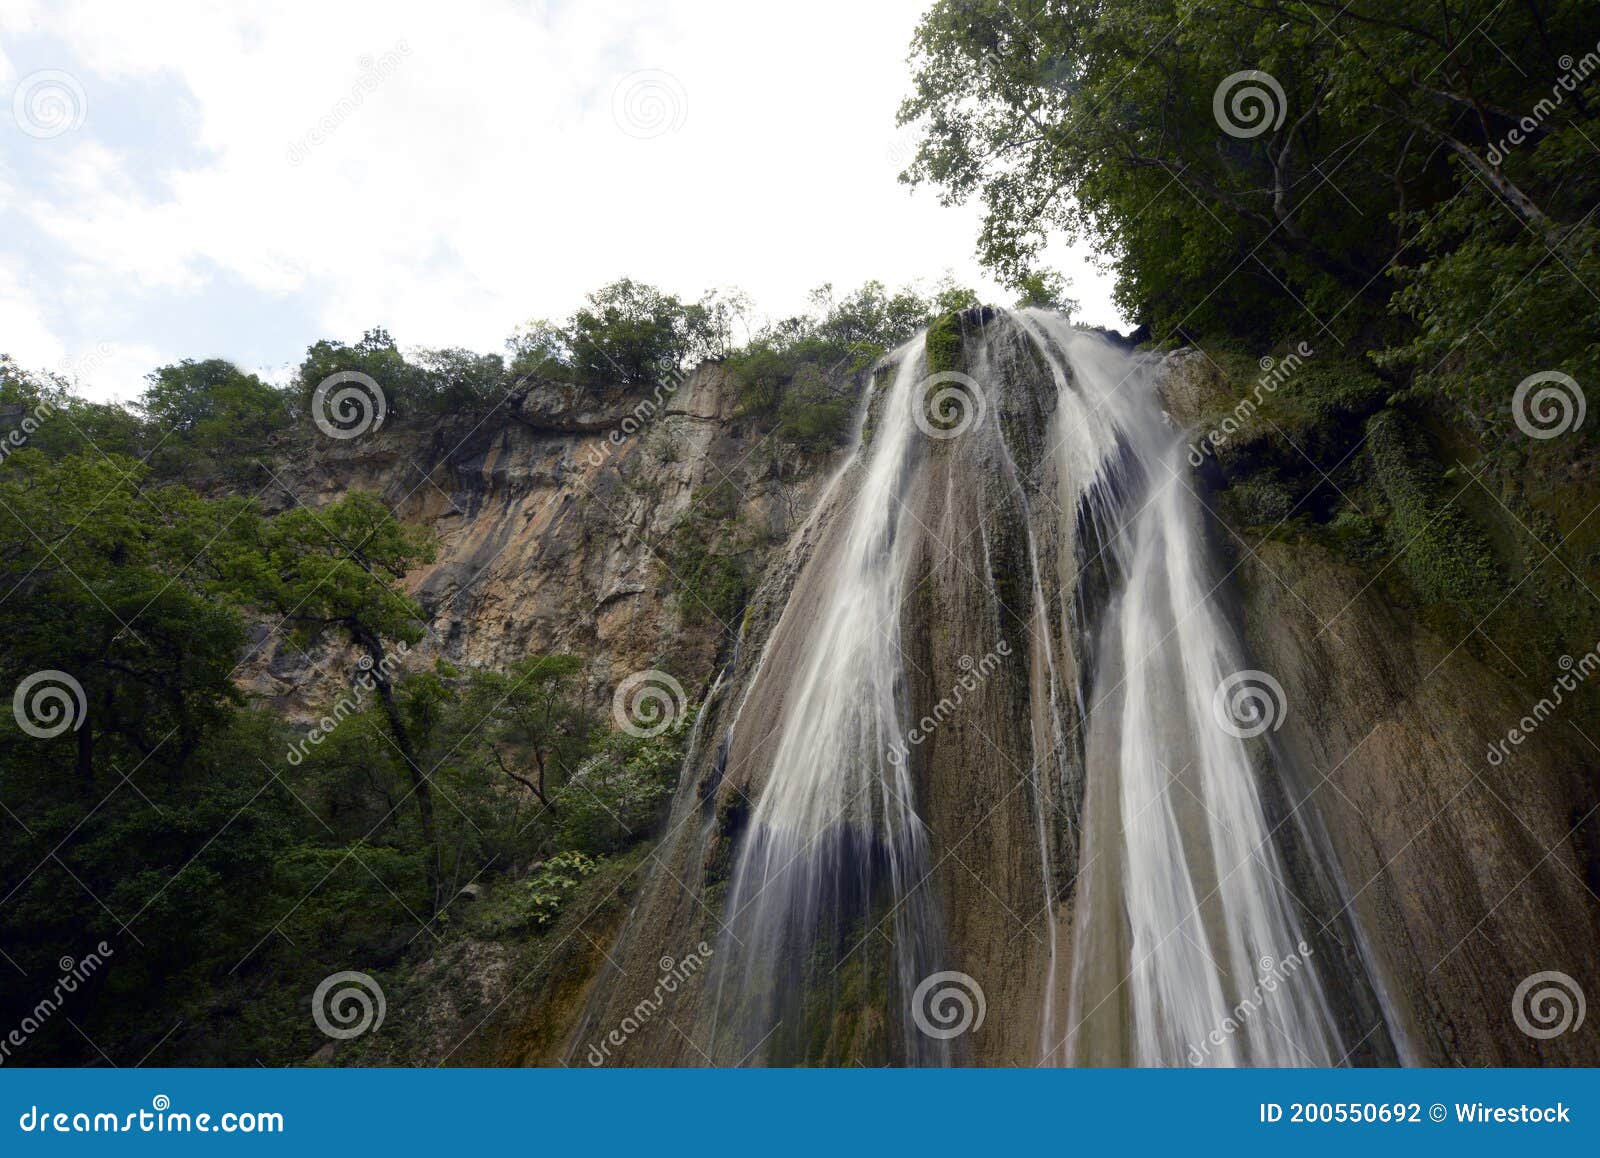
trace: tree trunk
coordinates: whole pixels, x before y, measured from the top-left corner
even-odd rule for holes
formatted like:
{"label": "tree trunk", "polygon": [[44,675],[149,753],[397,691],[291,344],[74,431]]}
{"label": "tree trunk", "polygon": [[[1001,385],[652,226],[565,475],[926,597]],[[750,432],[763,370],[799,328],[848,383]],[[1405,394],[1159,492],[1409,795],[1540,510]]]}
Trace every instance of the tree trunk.
{"label": "tree trunk", "polygon": [[438,913],[441,906],[442,858],[437,829],[431,784],[421,767],[394,693],[385,665],[386,652],[381,639],[371,633],[359,632],[356,639],[372,663],[370,674],[377,690],[396,746],[405,762],[417,805],[426,851],[426,869],[428,890],[430,895],[430,917]]}

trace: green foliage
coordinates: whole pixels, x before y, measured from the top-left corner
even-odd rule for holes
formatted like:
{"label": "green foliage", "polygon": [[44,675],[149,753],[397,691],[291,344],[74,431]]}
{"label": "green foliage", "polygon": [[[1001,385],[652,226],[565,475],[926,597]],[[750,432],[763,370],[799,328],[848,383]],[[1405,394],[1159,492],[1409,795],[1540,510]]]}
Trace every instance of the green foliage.
{"label": "green foliage", "polygon": [[252,572],[238,576],[260,603],[290,617],[302,640],[311,641],[330,629],[341,629],[363,646],[381,639],[397,639],[411,645],[422,638],[424,621],[420,607],[393,587],[414,566],[434,559],[432,539],[423,529],[400,523],[376,495],[354,490],[334,502],[317,509],[300,506],[284,512],[262,529],[260,561]]}
{"label": "green foliage", "polygon": [[1058,310],[1071,314],[1076,308],[1076,303],[1067,297],[1067,282],[1059,272],[1048,269],[1036,269],[1017,277],[1015,287],[1019,295],[1016,305],[1018,309],[1031,308]]}
{"label": "green foliage", "polygon": [[691,623],[715,622],[732,631],[737,628],[753,581],[745,555],[748,544],[743,541],[735,514],[737,496],[728,484],[704,500],[694,505],[675,523],[661,551],[668,580],[678,595],[682,614]]}
{"label": "green foliage", "polygon": [[557,818],[556,844],[596,856],[618,852],[651,831],[664,819],[676,781],[693,714],[685,713],[658,737],[634,737],[621,732],[610,736],[595,755],[586,760],[557,796],[554,811]]}
{"label": "green foliage", "polygon": [[890,348],[900,345],[934,318],[977,304],[976,294],[945,277],[930,298],[909,286],[892,293],[875,280],[838,299],[830,283],[811,292],[811,314],[788,318],[766,329],[728,360],[739,391],[742,413],[772,432],[779,444],[812,458],[837,448],[848,438],[858,378]]}
{"label": "green foliage", "polygon": [[[468,710],[493,726],[490,734],[498,736],[492,750],[497,762],[506,774],[545,801],[549,800],[552,786],[566,782],[588,750],[596,720],[575,696],[583,661],[577,656],[557,654],[523,658],[504,673],[490,672],[475,673],[470,682]],[[518,772],[519,754],[532,765]],[[503,755],[498,740],[503,740],[511,755]]]}
{"label": "green foliage", "polygon": [[[233,678],[245,649],[244,612],[277,608],[306,645],[327,631],[362,648],[420,638],[416,607],[394,588],[399,576],[429,556],[429,545],[366,494],[264,520],[249,501],[204,499],[181,485],[157,485],[138,461],[25,447],[0,464],[0,577],[14,598],[0,600],[0,679],[9,690],[36,671],[64,671],[83,691],[82,706],[67,692],[79,725],[50,738],[28,735],[9,712],[0,718],[0,791],[15,831],[0,847],[0,940],[22,971],[0,979],[0,1016],[17,1025],[60,970],[57,959],[109,948],[108,966],[27,1043],[27,1063],[79,1063],[97,1057],[78,1029],[114,1059],[276,1064],[301,1060],[325,1041],[305,1015],[305,996],[328,974],[354,966],[381,975],[402,967],[412,940],[429,947],[469,929],[460,892],[466,885],[520,895],[528,929],[546,925],[601,854],[621,853],[653,832],[676,780],[684,733],[593,742],[597,723],[583,705],[577,657],[530,656],[505,673],[352,666],[349,686],[308,725],[243,707]],[[420,774],[439,806],[427,817],[416,806]],[[547,770],[547,799],[528,787],[541,761]],[[544,862],[526,883],[521,865]]]}
{"label": "green foliage", "polygon": [[322,339],[310,346],[297,372],[296,387],[300,413],[308,413],[315,390],[325,380],[336,373],[349,372],[365,374],[377,382],[383,393],[387,412],[399,418],[427,412],[433,395],[426,371],[406,359],[387,330],[380,327],[365,332],[360,342],[352,346],[336,340]]}
{"label": "green foliage", "polygon": [[513,377],[529,376],[558,379],[568,376],[570,372],[568,341],[565,332],[553,322],[537,317],[518,327],[505,344],[511,356],[509,372]]}
{"label": "green foliage", "polygon": [[504,397],[507,391],[506,370],[502,357],[493,354],[481,355],[459,348],[419,351],[415,360],[424,373],[429,393],[428,408],[449,412],[457,410],[482,410],[492,407]]}
{"label": "green foliage", "polygon": [[854,403],[849,394],[829,383],[821,370],[813,364],[805,363],[797,369],[780,401],[774,432],[776,437],[804,455],[817,456],[835,449],[847,440]]}
{"label": "green foliage", "polygon": [[1445,490],[1439,470],[1417,434],[1410,430],[1403,415],[1394,410],[1383,410],[1368,421],[1366,450],[1378,486],[1388,503],[1387,533],[1391,546],[1418,592],[1430,603],[1453,602],[1486,611],[1496,603],[1503,586],[1489,543],[1481,530]]}
{"label": "green foliage", "polygon": [[187,360],[163,367],[148,376],[149,385],[138,405],[158,436],[157,452],[167,469],[217,469],[227,473],[240,473],[248,464],[248,456],[261,453],[278,434],[290,427],[291,413],[287,395],[221,359]]}
{"label": "green foliage", "polygon": [[583,307],[575,311],[568,323],[566,340],[571,352],[571,366],[580,381],[594,385],[621,383],[636,387],[671,381],[681,370],[693,350],[708,337],[709,317],[703,308],[684,305],[679,298],[625,277],[589,294]]}
{"label": "green foliage", "polygon": [[71,384],[60,375],[31,373],[8,356],[0,355],[0,461],[23,445],[53,457],[86,452],[133,458],[139,456],[148,441],[144,424],[137,415],[117,405],[86,402],[73,394]]}
{"label": "green foliage", "polygon": [[928,328],[925,344],[928,371],[930,375],[960,370],[963,365],[963,344],[960,317],[953,312],[937,318]]}
{"label": "green foliage", "polygon": [[[1188,0],[1084,0],[1019,6],[999,0],[939,0],[924,19],[913,42],[914,88],[900,119],[923,127],[923,141],[903,180],[937,185],[948,202],[979,200],[987,213],[979,247],[983,261],[1031,296],[1033,266],[1049,234],[1095,244],[1116,272],[1118,302],[1164,337],[1185,333],[1232,334],[1259,346],[1307,323],[1307,310],[1349,339],[1392,345],[1391,366],[1414,367],[1434,386],[1454,375],[1487,421],[1502,422],[1508,388],[1535,369],[1559,368],[1589,382],[1599,369],[1600,302],[1591,291],[1599,261],[1591,216],[1600,188],[1593,152],[1600,109],[1571,61],[1593,53],[1600,38],[1600,11],[1585,0],[1508,7],[1490,0],[1274,0],[1197,7]],[[1267,73],[1283,94],[1252,110],[1235,73]]]}
{"label": "green foliage", "polygon": [[599,867],[591,857],[574,850],[556,855],[538,865],[526,880],[505,887],[492,905],[474,924],[489,936],[503,936],[527,928],[543,928],[553,923],[568,900],[585,879],[595,874]]}
{"label": "green foliage", "polygon": [[74,749],[75,783],[87,794],[108,771],[106,763],[167,744],[186,756],[237,695],[229,678],[244,637],[238,618],[214,599],[255,522],[253,508],[243,500],[206,501],[184,488],[143,486],[149,470],[137,461],[86,454],[50,459],[30,447],[11,454],[0,470],[0,548],[9,599],[0,604],[0,617],[7,639],[0,670],[6,688],[37,670],[64,670],[83,686],[89,724],[50,744],[56,749]]}

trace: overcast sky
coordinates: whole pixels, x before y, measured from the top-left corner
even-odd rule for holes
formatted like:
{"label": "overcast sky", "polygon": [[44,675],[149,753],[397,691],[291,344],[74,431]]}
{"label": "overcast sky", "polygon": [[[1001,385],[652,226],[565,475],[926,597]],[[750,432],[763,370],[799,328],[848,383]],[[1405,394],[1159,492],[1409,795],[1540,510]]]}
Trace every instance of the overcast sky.
{"label": "overcast sky", "polygon": [[[402,344],[498,350],[516,324],[534,316],[565,317],[586,291],[624,274],[692,298],[718,285],[743,288],[769,316],[801,310],[810,287],[935,279],[947,269],[997,302],[1009,299],[974,263],[978,210],[940,207],[932,190],[912,191],[895,181],[915,142],[893,119],[910,82],[905,55],[924,0],[863,0],[526,3],[34,3],[0,0],[0,345],[30,369],[67,369],[89,396],[133,398],[151,368],[184,357],[222,356],[279,380],[319,336],[355,341],[366,327],[385,325]],[[1086,321],[1120,325],[1103,278],[1082,259],[1056,252]]]}

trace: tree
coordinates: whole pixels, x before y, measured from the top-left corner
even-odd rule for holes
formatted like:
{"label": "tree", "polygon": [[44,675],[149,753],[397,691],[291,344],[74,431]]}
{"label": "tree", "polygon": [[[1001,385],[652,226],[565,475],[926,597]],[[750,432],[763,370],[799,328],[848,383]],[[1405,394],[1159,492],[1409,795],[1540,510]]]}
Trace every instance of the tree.
{"label": "tree", "polygon": [[[257,517],[246,500],[206,501],[184,487],[144,487],[150,470],[138,461],[88,454],[51,459],[27,447],[9,456],[0,479],[0,594],[0,626],[8,643],[0,660],[0,681],[10,689],[37,672],[63,672],[82,690],[58,701],[76,723],[48,743],[73,746],[76,780],[86,793],[102,778],[106,762],[131,756],[131,765],[161,750],[182,762],[239,697],[230,677],[245,637],[237,615],[220,600],[222,574],[230,570]],[[52,676],[45,685],[66,683]]]}
{"label": "tree", "polygon": [[342,372],[362,373],[373,379],[383,393],[386,412],[401,416],[428,411],[433,392],[425,369],[410,362],[404,357],[393,337],[386,329],[379,327],[365,332],[360,342],[352,346],[336,340],[322,339],[310,346],[297,372],[297,389],[302,407],[309,406],[317,387],[331,375]]}
{"label": "tree", "polygon": [[703,312],[693,317],[678,298],[625,277],[588,294],[585,305],[573,313],[567,328],[573,369],[584,382],[597,385],[618,382],[635,388],[670,381],[681,369],[705,323]]}
{"label": "tree", "polygon": [[426,402],[429,409],[449,412],[462,409],[481,409],[495,406],[506,394],[506,368],[502,357],[494,354],[480,355],[462,348],[423,349],[416,353],[416,362],[423,372],[428,394]]}
{"label": "tree", "polygon": [[[476,714],[491,724],[490,748],[500,770],[535,794],[542,804],[550,806],[554,780],[565,782],[587,751],[594,720],[574,695],[576,681],[584,664],[578,656],[557,654],[529,657],[517,662],[505,673],[483,672],[473,675],[471,698]],[[530,779],[513,767],[519,750],[531,757],[536,775]],[[503,749],[510,749],[513,754],[509,762]]]}
{"label": "tree", "polygon": [[316,511],[302,506],[281,514],[262,530],[262,557],[253,577],[257,600],[286,618],[301,639],[311,642],[333,632],[361,651],[363,671],[378,693],[394,747],[409,776],[424,840],[430,850],[429,883],[435,907],[440,903],[440,852],[431,785],[395,691],[396,660],[390,654],[390,642],[401,644],[400,653],[423,637],[427,626],[420,606],[396,588],[411,569],[434,558],[434,547],[426,531],[400,523],[375,495],[356,490]]}
{"label": "tree", "polygon": [[1018,278],[1016,285],[1019,297],[1016,303],[1017,308],[1037,308],[1070,312],[1076,304],[1066,296],[1067,284],[1065,278],[1056,271],[1047,269],[1040,269],[1025,274]]}
{"label": "tree", "polygon": [[561,378],[570,373],[568,340],[564,331],[547,319],[535,318],[517,328],[505,344],[511,356],[509,372],[512,377],[533,376],[547,378]]}
{"label": "tree", "polygon": [[[1498,259],[1527,273],[1539,256],[1567,266],[1582,281],[1597,250],[1589,215],[1600,190],[1592,149],[1596,103],[1562,60],[1591,54],[1600,35],[1600,10],[1580,0],[1503,5],[1489,0],[1241,0],[1198,8],[1186,0],[940,1],[923,20],[912,45],[916,84],[900,120],[922,126],[923,141],[903,180],[938,185],[946,201],[981,200],[987,213],[978,249],[984,262],[1013,284],[1029,272],[1048,233],[1089,239],[1115,266],[1118,302],[1165,337],[1184,329],[1257,337],[1337,320],[1344,332],[1436,333],[1461,354],[1491,359],[1493,347],[1453,304],[1476,294]],[[1570,317],[1551,354],[1569,367],[1593,367],[1595,355]],[[1544,291],[1512,276],[1498,286],[1510,311],[1527,317]],[[1397,266],[1414,289],[1392,302],[1410,323],[1398,328],[1387,315]],[[1579,316],[1600,321],[1593,295],[1580,295]],[[1453,268],[1451,255],[1477,252]]]}
{"label": "tree", "polygon": [[154,429],[154,441],[163,451],[172,446],[177,452],[166,455],[172,465],[191,465],[202,455],[226,469],[237,467],[240,457],[263,451],[272,436],[290,425],[291,415],[286,395],[224,360],[215,358],[197,362],[189,359],[160,368],[148,376],[148,386],[138,406]]}

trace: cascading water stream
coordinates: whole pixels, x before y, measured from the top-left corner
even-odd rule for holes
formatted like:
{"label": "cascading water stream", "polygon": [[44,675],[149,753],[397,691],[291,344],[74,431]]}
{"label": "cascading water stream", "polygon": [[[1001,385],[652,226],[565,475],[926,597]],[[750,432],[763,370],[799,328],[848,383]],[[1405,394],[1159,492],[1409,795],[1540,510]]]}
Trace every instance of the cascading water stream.
{"label": "cascading water stream", "polygon": [[[923,351],[920,338],[901,349],[860,485],[836,556],[820,619],[808,628],[810,643],[804,669],[793,674],[772,766],[735,868],[725,916],[724,960],[743,963],[721,974],[717,1052],[741,1061],[783,1023],[790,1006],[837,971],[837,959],[812,969],[811,957],[825,944],[831,957],[848,956],[888,924],[898,992],[909,993],[925,973],[939,939],[937,914],[921,884],[928,870],[928,838],[913,805],[907,768],[886,756],[906,731],[900,607],[905,562],[902,525],[907,516],[901,497],[916,450],[911,393],[922,377]],[[920,1037],[906,1026],[904,1043],[908,1058],[935,1063],[948,1055],[943,1043]]]}
{"label": "cascading water stream", "polygon": [[[1019,562],[1029,570],[1008,610],[1029,634],[1031,673],[1020,685],[1033,765],[1026,772],[1045,924],[1035,1038],[1044,1064],[1338,1064],[1345,1054],[1321,960],[1316,960],[1263,797],[1261,745],[1227,693],[1245,662],[1218,607],[1198,499],[1192,494],[1179,436],[1162,416],[1152,365],[1046,311],[1025,310],[963,336],[966,363],[985,392],[990,379],[1012,382],[1019,349],[1043,366],[1054,385],[1046,431],[1056,495],[1036,495],[1038,453],[1020,467],[994,396],[986,423],[963,437],[986,439],[1000,476],[982,511],[1010,510]],[[827,546],[812,560],[818,592],[803,624],[790,623],[784,670],[771,670],[764,651],[746,695],[768,678],[781,690],[781,716],[737,851],[721,921],[710,1046],[716,1062],[819,1060],[831,1055],[816,1045],[851,1007],[883,1010],[900,1031],[897,1061],[945,1065],[956,1058],[948,1041],[915,1029],[908,1008],[919,982],[953,963],[930,878],[934,853],[908,761],[890,758],[912,719],[905,643],[906,591],[914,539],[928,527],[908,503],[935,449],[913,419],[928,380],[923,338],[902,348],[857,463],[855,492],[837,507]],[[980,516],[961,566],[995,581],[989,533]],[[1042,556],[1033,521],[1057,503],[1060,557]],[[1072,864],[1053,865],[1054,828],[1077,820]],[[1055,639],[1045,590],[1060,591],[1059,623],[1076,623],[1076,640]],[[1071,963],[1065,1017],[1056,1004],[1058,959]],[[1081,819],[1062,803],[1069,780],[1081,785]],[[1058,870],[1073,882],[1070,906],[1058,906]],[[1002,605],[991,589],[984,615]]]}
{"label": "cascading water stream", "polygon": [[[1087,437],[1067,450],[1076,460],[1063,475],[1099,520],[1112,592],[1094,633],[1086,750],[1085,828],[1069,1049],[1079,1063],[1327,1065],[1342,1060],[1337,1031],[1257,788],[1257,768],[1245,739],[1272,721],[1240,712],[1228,691],[1244,665],[1205,573],[1206,545],[1179,438],[1162,417],[1148,365],[1048,314],[1032,314],[1024,320],[1078,396],[1057,412],[1062,423],[1080,422]],[[1281,713],[1284,705],[1251,702],[1264,713]],[[1082,473],[1085,458],[1098,458],[1092,472]]]}

